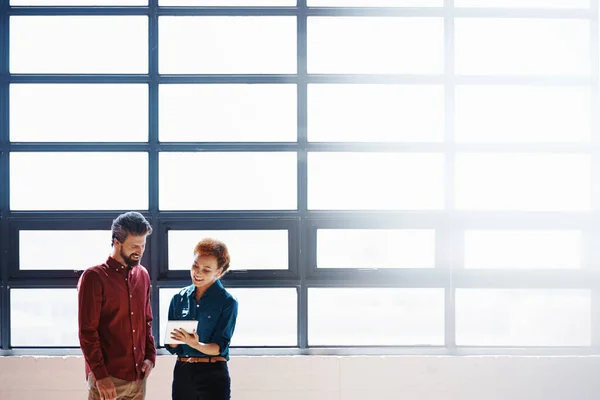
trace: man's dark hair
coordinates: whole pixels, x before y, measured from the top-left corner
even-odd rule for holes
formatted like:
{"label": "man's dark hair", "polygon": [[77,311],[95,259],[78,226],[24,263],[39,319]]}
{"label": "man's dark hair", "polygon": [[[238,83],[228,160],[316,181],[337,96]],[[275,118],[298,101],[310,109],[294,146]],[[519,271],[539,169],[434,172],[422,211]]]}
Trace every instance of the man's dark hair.
{"label": "man's dark hair", "polygon": [[[137,236],[148,235],[152,233],[152,228],[150,224],[143,215],[137,212],[127,212],[120,215],[113,220],[111,228],[112,232],[112,239],[116,239],[122,243],[126,240],[129,234]],[[114,244],[114,240],[111,240],[111,245]]]}

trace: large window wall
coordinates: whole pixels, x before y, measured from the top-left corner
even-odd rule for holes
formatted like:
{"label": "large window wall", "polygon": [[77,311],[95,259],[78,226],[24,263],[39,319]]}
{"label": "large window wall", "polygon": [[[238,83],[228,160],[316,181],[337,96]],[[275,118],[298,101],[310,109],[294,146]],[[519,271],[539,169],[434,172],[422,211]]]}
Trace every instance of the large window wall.
{"label": "large window wall", "polygon": [[595,353],[600,343],[600,179],[598,0],[297,0],[36,0],[9,0],[0,4],[0,347],[5,353],[40,348],[77,348],[76,282],[83,269],[102,262],[110,250],[110,222],[122,211],[139,210],[155,227],[142,263],[151,271],[154,335],[163,343],[167,305],[176,289],[188,284],[193,245],[205,235],[225,240],[232,252],[232,270],[222,281],[240,301],[240,314],[233,343],[234,352],[463,354],[481,352]]}

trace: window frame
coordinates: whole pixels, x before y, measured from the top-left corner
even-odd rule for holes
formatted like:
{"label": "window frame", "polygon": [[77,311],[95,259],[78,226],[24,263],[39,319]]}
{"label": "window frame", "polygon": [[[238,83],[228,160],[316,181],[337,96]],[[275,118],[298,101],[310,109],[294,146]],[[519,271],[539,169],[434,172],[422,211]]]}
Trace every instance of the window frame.
{"label": "window frame", "polygon": [[[122,211],[10,211],[9,154],[21,151],[53,152],[57,151],[82,152],[134,151],[147,153],[149,162],[149,208],[142,211],[154,227],[143,261],[150,273],[155,337],[159,337],[159,289],[189,285],[187,271],[168,271],[167,232],[171,229],[288,229],[289,270],[230,272],[223,278],[226,288],[296,288],[298,294],[297,323],[297,346],[283,349],[266,346],[234,348],[231,354],[445,354],[456,355],[479,354],[595,354],[600,350],[600,216],[600,114],[600,40],[598,36],[599,0],[591,0],[589,9],[512,9],[455,7],[452,0],[445,1],[443,7],[308,7],[306,0],[298,0],[297,6],[271,7],[201,7],[159,7],[159,0],[150,0],[147,6],[38,6],[13,6],[0,1],[0,354],[78,354],[77,348],[12,348],[10,344],[10,288],[74,288],[79,275],[71,271],[19,271],[18,231],[26,229],[82,229],[109,230],[112,219]],[[292,151],[297,153],[297,209],[282,211],[161,211],[158,206],[158,153],[170,151]],[[10,142],[9,89],[12,83],[135,83],[148,85],[148,141],[138,143]],[[460,152],[497,153],[511,151],[541,153],[586,153],[592,156],[591,210],[583,212],[526,212],[456,211],[454,201],[454,156]],[[148,73],[137,74],[10,74],[9,23],[12,15],[26,16],[133,15],[148,17]],[[350,287],[443,288],[445,295],[444,345],[437,348],[414,346],[308,347],[308,289],[317,287]],[[290,83],[296,85],[297,138],[296,142],[160,142],[158,132],[159,85],[168,84]],[[593,345],[582,348],[558,347],[457,347],[455,337],[455,290],[461,288],[576,288],[592,290],[591,335]],[[456,143],[454,135],[454,93],[457,85],[485,85],[489,84],[586,86],[592,89],[592,141],[580,144]],[[308,84],[387,83],[444,85],[444,141],[439,143],[401,142],[380,143],[308,142],[307,136]],[[188,16],[293,16],[296,20],[297,69],[295,74],[213,74],[159,75],[158,16]],[[307,210],[307,153],[320,152],[441,152],[444,156],[444,209],[435,211],[409,211]],[[589,77],[483,76],[459,75],[455,73],[454,19],[479,17],[518,18],[570,18],[590,20],[590,51],[591,69]],[[444,70],[438,74],[309,74],[307,70],[307,19],[311,16],[361,16],[436,17],[444,20]],[[555,271],[464,270],[462,231],[466,229],[502,229],[569,228],[583,230],[582,270]],[[414,228],[435,229],[435,269],[346,270],[327,271],[316,267],[316,230],[327,228]]]}

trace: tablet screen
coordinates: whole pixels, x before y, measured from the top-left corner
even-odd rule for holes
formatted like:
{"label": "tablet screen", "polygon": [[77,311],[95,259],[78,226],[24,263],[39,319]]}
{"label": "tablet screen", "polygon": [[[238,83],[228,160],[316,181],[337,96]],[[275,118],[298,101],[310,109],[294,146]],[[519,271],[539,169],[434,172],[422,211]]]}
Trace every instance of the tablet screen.
{"label": "tablet screen", "polygon": [[176,340],[171,338],[171,332],[175,329],[182,329],[189,333],[193,333],[193,330],[197,330],[198,321],[194,320],[170,320],[167,322],[166,333],[165,331],[164,342],[166,344],[183,344],[183,342]]}

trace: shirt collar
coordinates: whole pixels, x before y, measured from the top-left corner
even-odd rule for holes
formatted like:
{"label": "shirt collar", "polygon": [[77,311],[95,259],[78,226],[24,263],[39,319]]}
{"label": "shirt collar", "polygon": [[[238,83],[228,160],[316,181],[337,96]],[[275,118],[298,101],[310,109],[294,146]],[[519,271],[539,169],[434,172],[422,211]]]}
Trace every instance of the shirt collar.
{"label": "shirt collar", "polygon": [[[220,280],[221,279],[217,279],[207,290],[204,294],[204,296],[207,296],[214,292],[216,292],[224,289],[224,288]],[[195,291],[196,288],[194,284],[192,284],[188,287],[186,292],[187,296],[191,297],[194,295]]]}
{"label": "shirt collar", "polygon": [[122,265],[122,264],[110,256],[109,256],[106,262],[106,265],[110,268],[118,272],[121,271],[125,270],[130,267],[126,266]]}

